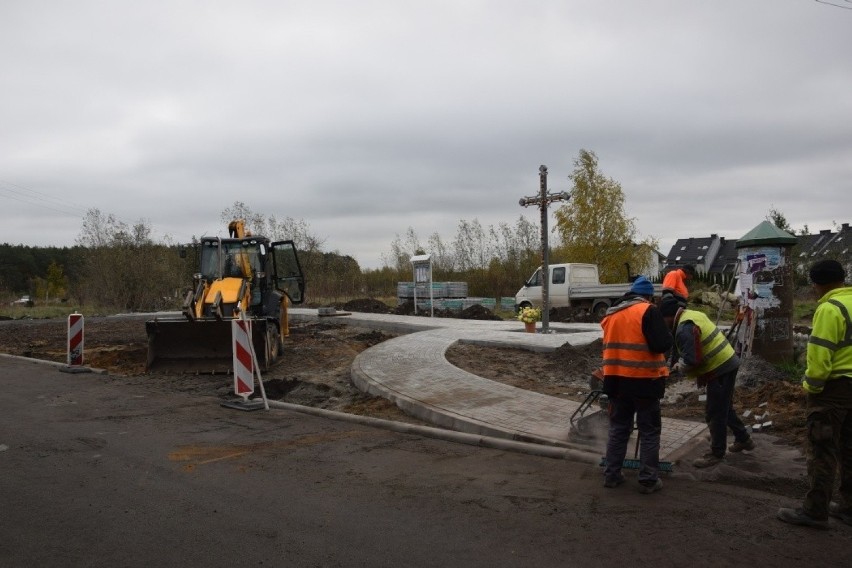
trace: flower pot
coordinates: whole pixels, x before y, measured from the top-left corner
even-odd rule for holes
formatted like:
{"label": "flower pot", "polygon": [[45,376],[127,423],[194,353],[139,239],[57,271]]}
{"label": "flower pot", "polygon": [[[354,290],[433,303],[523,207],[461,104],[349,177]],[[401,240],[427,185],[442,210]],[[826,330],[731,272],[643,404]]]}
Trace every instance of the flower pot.
{"label": "flower pot", "polygon": [[524,323],[525,327],[525,331],[528,333],[535,333],[536,331],[536,323],[534,322],[526,322]]}

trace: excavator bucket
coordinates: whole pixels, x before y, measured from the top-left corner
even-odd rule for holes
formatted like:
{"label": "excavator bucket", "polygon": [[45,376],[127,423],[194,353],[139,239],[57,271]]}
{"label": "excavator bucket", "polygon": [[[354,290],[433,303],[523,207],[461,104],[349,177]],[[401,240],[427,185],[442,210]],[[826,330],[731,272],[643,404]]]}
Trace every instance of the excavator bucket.
{"label": "excavator bucket", "polygon": [[[186,319],[156,319],[146,322],[146,329],[148,340],[148,354],[146,368],[148,372],[165,373],[215,374],[232,372],[233,361],[232,344],[232,319],[210,319],[190,321]],[[268,353],[276,353],[277,349],[271,351],[268,343],[270,335],[278,336],[269,333],[271,325],[264,319],[252,320],[252,339],[260,370],[265,371],[272,362]]]}

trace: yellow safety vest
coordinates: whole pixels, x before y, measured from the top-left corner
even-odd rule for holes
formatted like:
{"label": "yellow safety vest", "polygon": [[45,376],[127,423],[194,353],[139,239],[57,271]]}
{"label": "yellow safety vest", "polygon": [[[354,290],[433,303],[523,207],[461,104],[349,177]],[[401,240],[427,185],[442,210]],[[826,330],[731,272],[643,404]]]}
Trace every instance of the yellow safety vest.
{"label": "yellow safety vest", "polygon": [[702,360],[698,366],[688,368],[686,372],[688,377],[697,378],[706,375],[721,366],[735,355],[735,351],[718,327],[702,312],[684,308],[678,321],[678,325],[690,321],[699,329],[701,341]]}
{"label": "yellow safety vest", "polygon": [[852,377],[852,320],[849,315],[852,310],[852,287],[841,287],[830,291],[820,299],[813,320],[813,328],[807,345],[807,366],[802,386],[807,393],[816,394],[821,393],[827,381],[843,377]]}

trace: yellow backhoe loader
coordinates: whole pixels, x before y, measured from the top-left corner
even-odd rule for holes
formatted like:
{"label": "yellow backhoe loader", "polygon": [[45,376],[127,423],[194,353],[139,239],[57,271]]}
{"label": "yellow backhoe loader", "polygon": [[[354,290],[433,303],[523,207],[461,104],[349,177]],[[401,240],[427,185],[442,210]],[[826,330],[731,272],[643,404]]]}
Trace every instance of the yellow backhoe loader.
{"label": "yellow backhoe loader", "polygon": [[229,224],[229,238],[203,237],[195,246],[198,252],[199,270],[193,277],[193,287],[186,295],[180,316],[158,317],[146,322],[148,341],[147,370],[154,372],[218,373],[232,371],[231,321],[242,317],[252,322],[252,339],[260,370],[267,370],[279,356],[283,346],[282,341],[289,333],[287,314],[289,305],[303,303],[305,283],[293,241],[271,242],[268,238],[252,235],[246,231],[244,221],[236,220]]}

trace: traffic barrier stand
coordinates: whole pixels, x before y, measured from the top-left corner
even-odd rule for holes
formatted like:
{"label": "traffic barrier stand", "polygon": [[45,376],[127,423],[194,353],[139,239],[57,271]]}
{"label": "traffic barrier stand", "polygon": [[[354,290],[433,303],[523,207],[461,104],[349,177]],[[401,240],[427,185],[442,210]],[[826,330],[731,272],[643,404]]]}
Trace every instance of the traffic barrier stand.
{"label": "traffic barrier stand", "polygon": [[71,373],[85,373],[92,371],[84,366],[84,316],[76,312],[68,316],[67,333],[67,357],[66,366],[60,368],[60,371]]}
{"label": "traffic barrier stand", "polygon": [[76,312],[68,316],[67,337],[68,337],[67,348],[67,364],[70,366],[82,366],[84,361],[84,316]]}
{"label": "traffic barrier stand", "polygon": [[[251,322],[243,317],[232,320],[232,345],[233,357],[234,393],[241,398],[236,400],[223,402],[221,406],[247,411],[258,410],[262,408],[269,411],[269,407],[252,339],[252,327]],[[255,373],[261,392],[262,400],[248,400],[254,392],[254,385]]]}

